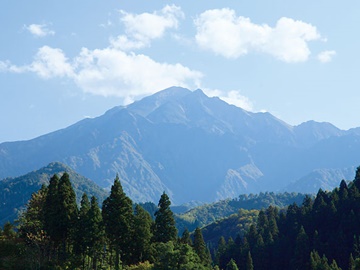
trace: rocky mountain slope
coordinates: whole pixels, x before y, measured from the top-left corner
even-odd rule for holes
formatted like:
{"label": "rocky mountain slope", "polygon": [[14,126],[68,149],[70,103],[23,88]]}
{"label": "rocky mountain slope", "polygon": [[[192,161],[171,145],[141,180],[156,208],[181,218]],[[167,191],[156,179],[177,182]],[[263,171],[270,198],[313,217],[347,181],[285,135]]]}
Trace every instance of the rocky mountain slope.
{"label": "rocky mountain slope", "polygon": [[328,123],[307,122],[295,127],[287,124],[269,113],[252,113],[226,103],[218,98],[209,98],[200,90],[193,91],[173,86],[125,107],[115,107],[99,117],[91,119],[85,119],[67,128],[27,141],[0,143],[0,178],[20,175],[55,161],[60,161],[103,187],[109,187],[118,172],[125,191],[135,201],[150,201],[157,202],[163,191],[168,193],[175,205],[194,200],[208,202],[245,193],[282,190],[291,183],[317,169],[328,169],[353,167],[360,165],[360,137],[358,129],[343,131]]}

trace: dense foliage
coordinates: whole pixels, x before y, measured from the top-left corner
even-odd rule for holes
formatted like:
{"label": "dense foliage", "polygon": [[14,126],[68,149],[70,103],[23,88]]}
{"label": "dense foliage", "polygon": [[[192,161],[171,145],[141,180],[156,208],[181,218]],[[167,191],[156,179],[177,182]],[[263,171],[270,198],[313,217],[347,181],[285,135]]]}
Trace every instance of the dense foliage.
{"label": "dense foliage", "polygon": [[[53,175],[48,186],[43,185],[40,190],[32,195],[26,209],[19,218],[17,229],[8,221],[0,231],[0,269],[152,269],[245,269],[249,270],[296,269],[354,270],[360,268],[360,179],[360,167],[358,167],[354,181],[348,184],[344,181],[333,191],[327,192],[320,189],[315,197],[305,196],[301,204],[295,203],[281,209],[272,204],[266,208],[259,210],[240,210],[235,214],[202,228],[196,228],[192,235],[186,228],[179,238],[175,223],[175,217],[170,207],[171,203],[166,193],[162,194],[153,217],[140,205],[133,206],[132,202],[123,191],[119,177],[115,178],[110,194],[104,201],[100,210],[97,199],[93,196],[89,199],[85,192],[82,196],[79,209],[76,200],[76,196],[70,181],[70,174]],[[242,203],[240,198],[229,202]]]}
{"label": "dense foliage", "polygon": [[69,167],[59,162],[54,162],[36,171],[34,171],[22,176],[14,178],[8,178],[0,180],[0,196],[1,200],[0,207],[0,227],[7,221],[13,222],[18,216],[20,212],[24,209],[32,194],[40,189],[43,184],[48,185],[51,177],[55,174],[61,176],[65,171],[69,174],[73,188],[77,197],[77,203],[79,204],[83,193],[85,192],[89,196],[94,196],[101,202],[108,196],[107,192],[98,186],[92,181],[82,176],[74,171]]}
{"label": "dense foliage", "polygon": [[115,178],[110,194],[102,204],[102,211],[99,207],[96,197],[92,196],[90,200],[85,192],[82,197],[79,210],[76,201],[76,196],[70,181],[69,175],[65,171],[60,178],[56,174],[52,176],[48,186],[43,185],[40,190],[32,195],[26,209],[20,217],[17,232],[11,223],[6,223],[0,233],[0,269],[211,269],[211,257],[201,234],[201,230],[197,229],[193,245],[191,239],[183,241],[177,237],[174,216],[170,208],[171,203],[168,196],[164,192],[161,197],[153,220],[148,212],[138,205],[133,208],[132,202],[123,191],[119,178]]}
{"label": "dense foliage", "polygon": [[[175,215],[177,229],[181,232],[186,228],[190,231],[194,231],[196,227],[202,227],[230,216],[230,215],[237,214],[243,209],[250,210],[267,208],[270,205],[282,208],[293,203],[301,204],[306,195],[299,193],[287,193],[262,192],[258,194],[243,194],[238,196],[238,198],[223,200],[214,203],[198,206],[184,213]],[[240,214],[248,214],[248,212],[243,212]],[[233,235],[231,233],[227,236]]]}
{"label": "dense foliage", "polygon": [[249,230],[244,237],[240,237],[234,240],[230,238],[226,243],[224,238],[220,238],[215,253],[215,257],[220,267],[225,269],[233,259],[241,269],[250,269],[248,265],[250,260],[253,265],[253,269],[329,269],[360,269],[360,229],[359,225],[360,219],[360,166],[356,173],[355,180],[348,185],[345,181],[341,182],[340,187],[330,192],[326,192],[320,189],[315,198],[306,197],[300,207],[295,203],[290,205],[286,210],[279,210],[272,206],[259,212],[257,223],[250,226]]}

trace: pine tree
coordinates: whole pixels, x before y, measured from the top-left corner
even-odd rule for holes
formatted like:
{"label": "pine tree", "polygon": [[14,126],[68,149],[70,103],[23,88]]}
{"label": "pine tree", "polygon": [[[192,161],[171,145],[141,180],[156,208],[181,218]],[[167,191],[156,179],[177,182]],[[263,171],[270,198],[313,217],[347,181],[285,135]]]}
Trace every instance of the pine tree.
{"label": "pine tree", "polygon": [[348,266],[348,270],[355,270],[355,261],[352,254],[350,254]]}
{"label": "pine tree", "polygon": [[226,270],[238,270],[238,268],[235,261],[232,259],[231,259],[227,265],[226,268]]}
{"label": "pine tree", "polygon": [[304,266],[307,266],[308,258],[310,252],[309,247],[309,239],[303,227],[302,225],[297,236],[295,245],[294,262],[293,260],[294,269],[296,269],[307,268]]}
{"label": "pine tree", "polygon": [[246,266],[246,270],[254,270],[253,263],[250,251],[249,251],[247,255]]}
{"label": "pine tree", "polygon": [[88,212],[88,231],[89,239],[88,237],[89,249],[89,255],[92,259],[92,269],[97,269],[98,260],[100,259],[101,255],[105,243],[105,233],[103,221],[100,209],[96,197],[92,195],[91,199],[90,208]]}
{"label": "pine tree", "polygon": [[111,192],[108,198],[105,199],[102,206],[102,213],[106,234],[112,246],[115,250],[115,269],[120,269],[120,255],[122,261],[126,264],[131,260],[131,245],[133,234],[132,230],[133,226],[133,217],[132,202],[130,198],[126,196],[122,188],[118,175],[117,175],[111,188]]}
{"label": "pine tree", "polygon": [[174,215],[170,208],[171,203],[169,198],[165,192],[161,196],[158,205],[159,209],[155,213],[154,236],[154,242],[161,242],[165,243],[169,241],[175,241],[177,238],[177,230],[175,226],[175,222]]}
{"label": "pine tree", "polygon": [[142,208],[138,203],[135,207],[134,224],[134,236],[133,241],[134,249],[132,258],[134,259],[132,263],[143,262],[150,259],[151,255],[151,241],[152,235],[151,228],[153,222],[149,213]]}
{"label": "pine tree", "polygon": [[74,236],[74,252],[79,262],[82,262],[82,267],[85,268],[85,263],[86,253],[90,244],[89,241],[90,236],[89,235],[89,229],[90,223],[88,217],[88,213],[90,209],[90,203],[88,197],[86,193],[84,193],[81,200],[80,207],[79,215],[76,224]]}
{"label": "pine tree", "polygon": [[198,226],[195,230],[194,236],[193,247],[195,251],[199,257],[204,266],[209,266],[211,262],[211,258],[209,258],[206,245],[204,241],[202,233],[200,228]]}
{"label": "pine tree", "polygon": [[192,241],[190,237],[190,234],[187,228],[185,228],[182,235],[180,239],[180,242],[183,244],[187,244],[191,246],[192,246],[193,242],[192,244]]}
{"label": "pine tree", "polygon": [[19,219],[19,231],[21,236],[29,240],[29,236],[33,236],[39,233],[44,230],[44,208],[45,204],[46,196],[48,190],[46,186],[42,184],[42,186],[38,192],[32,194],[30,199],[26,207],[26,211],[22,213]]}
{"label": "pine tree", "polygon": [[72,242],[73,238],[74,228],[76,227],[76,223],[78,216],[78,210],[76,200],[76,196],[70,181],[69,174],[65,172],[62,176],[59,181],[58,188],[58,194],[59,212],[57,216],[57,224],[58,222],[57,231],[57,235],[59,235],[62,246],[61,254],[61,261],[64,262],[68,259],[68,257],[70,250],[70,246]]}
{"label": "pine tree", "polygon": [[58,193],[59,177],[55,174],[50,180],[46,197],[45,201],[44,214],[44,227],[46,232],[50,237],[51,240],[54,241],[56,248],[59,243],[61,238],[60,233],[58,227],[58,216],[60,212],[60,202]]}

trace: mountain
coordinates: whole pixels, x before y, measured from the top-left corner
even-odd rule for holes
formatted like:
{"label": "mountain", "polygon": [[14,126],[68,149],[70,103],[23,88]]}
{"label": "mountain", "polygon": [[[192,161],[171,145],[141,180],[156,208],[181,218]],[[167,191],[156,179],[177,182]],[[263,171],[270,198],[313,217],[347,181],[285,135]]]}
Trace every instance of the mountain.
{"label": "mountain", "polygon": [[50,179],[54,174],[58,174],[60,177],[65,171],[69,174],[72,185],[76,194],[77,200],[79,205],[83,193],[86,192],[89,197],[96,196],[100,204],[108,196],[107,192],[98,186],[92,181],[80,175],[67,166],[58,162],[54,162],[40,169],[15,178],[6,178],[0,181],[0,196],[1,200],[0,209],[0,225],[8,221],[12,221],[17,218],[19,212],[27,203],[31,197],[32,193],[37,192],[43,184],[48,184]]}
{"label": "mountain", "polygon": [[312,193],[316,190],[321,189],[325,191],[330,191],[339,184],[339,180],[348,180],[353,179],[354,175],[355,167],[350,168],[336,169],[317,169],[304,176],[292,183],[285,187],[285,190],[297,192],[301,190],[303,192]]}
{"label": "mountain", "polygon": [[67,128],[27,141],[9,142],[0,144],[0,177],[14,177],[43,166],[54,161],[62,162],[83,175],[93,180],[102,187],[109,188],[116,174],[120,177],[125,191],[134,201],[141,202],[151,201],[156,203],[165,190],[175,205],[191,201],[200,201],[207,202],[236,196],[242,193],[256,193],[262,191],[281,191],[293,181],[301,178],[317,169],[349,168],[360,164],[360,134],[359,129],[343,131],[328,123],[321,123],[310,121],[294,127],[267,113],[252,113],[227,103],[216,97],[210,98],[199,89],[194,91],[178,87],[171,87],[126,106],[115,107],[97,118],[85,119]]}

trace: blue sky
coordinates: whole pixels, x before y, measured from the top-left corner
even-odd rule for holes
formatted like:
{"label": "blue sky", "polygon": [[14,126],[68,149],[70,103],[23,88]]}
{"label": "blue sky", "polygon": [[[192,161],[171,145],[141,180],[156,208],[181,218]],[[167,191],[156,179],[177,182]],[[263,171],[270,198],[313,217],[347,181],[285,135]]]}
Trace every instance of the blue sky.
{"label": "blue sky", "polygon": [[286,0],[262,1],[109,1],[79,0],[75,1],[5,0],[0,3],[1,40],[0,45],[0,142],[29,139],[70,125],[86,117],[96,117],[114,106],[127,104],[142,97],[174,85],[183,86],[193,90],[199,88],[211,96],[219,96],[226,101],[253,112],[268,111],[291,125],[296,125],[309,120],[332,123],[343,130],[360,126],[360,40],[358,28],[360,24],[360,1],[290,1]]}

